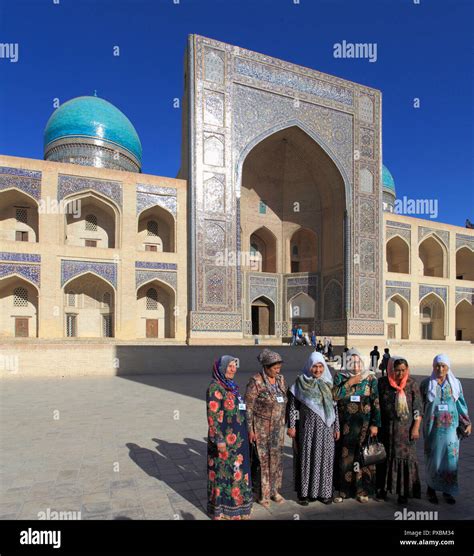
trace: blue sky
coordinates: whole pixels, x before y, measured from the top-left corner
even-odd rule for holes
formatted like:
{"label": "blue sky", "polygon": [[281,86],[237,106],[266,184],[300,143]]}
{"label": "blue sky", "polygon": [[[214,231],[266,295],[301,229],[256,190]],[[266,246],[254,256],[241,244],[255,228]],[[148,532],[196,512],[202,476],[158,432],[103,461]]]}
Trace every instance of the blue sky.
{"label": "blue sky", "polygon": [[[175,177],[180,166],[181,110],[173,107],[173,100],[183,94],[183,57],[188,33],[197,33],[381,89],[383,95],[383,139],[384,161],[394,176],[399,197],[438,199],[438,220],[463,226],[466,218],[474,220],[473,53],[471,23],[474,18],[474,2],[470,0],[421,0],[418,6],[411,0],[301,0],[299,5],[290,0],[181,0],[177,5],[170,0],[58,0],[0,0],[0,43],[19,43],[19,59],[17,64],[0,58],[0,153],[10,155],[41,159],[43,154],[43,131],[57,97],[63,102],[73,97],[97,92],[125,112],[137,129],[143,145],[143,173]],[[333,57],[333,44],[344,40],[351,42],[377,43],[377,62],[372,63],[365,59],[338,59]],[[413,97],[421,98],[421,108],[413,109]],[[114,45],[120,46],[120,57],[113,57]]]}

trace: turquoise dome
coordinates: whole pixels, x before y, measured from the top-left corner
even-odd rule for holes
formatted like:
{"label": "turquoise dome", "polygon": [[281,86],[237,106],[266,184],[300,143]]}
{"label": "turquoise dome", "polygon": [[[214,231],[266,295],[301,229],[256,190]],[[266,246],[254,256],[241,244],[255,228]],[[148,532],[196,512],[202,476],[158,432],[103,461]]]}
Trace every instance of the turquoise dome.
{"label": "turquoise dome", "polygon": [[392,175],[388,169],[384,164],[382,167],[382,179],[383,187],[390,190],[395,194],[395,183]]}
{"label": "turquoise dome", "polygon": [[109,144],[110,148],[120,147],[132,155],[141,166],[142,148],[138,134],[130,121],[121,111],[108,101],[95,96],[79,96],[64,103],[55,110],[47,122],[44,134],[44,144],[45,148],[54,141],[72,138],[84,138],[97,139]]}

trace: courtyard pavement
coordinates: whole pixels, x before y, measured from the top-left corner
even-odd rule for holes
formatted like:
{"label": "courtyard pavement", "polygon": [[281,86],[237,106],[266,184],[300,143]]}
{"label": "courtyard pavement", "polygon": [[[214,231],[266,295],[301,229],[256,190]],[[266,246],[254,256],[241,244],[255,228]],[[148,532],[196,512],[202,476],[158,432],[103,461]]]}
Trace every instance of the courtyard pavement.
{"label": "courtyard pavement", "polygon": [[[183,372],[177,375],[82,378],[62,378],[3,380],[0,384],[1,421],[0,440],[0,519],[38,519],[40,512],[81,512],[81,519],[206,519],[206,410],[204,401],[209,375]],[[292,453],[290,441],[287,437],[284,452],[284,482],[282,493],[288,500],[284,505],[273,504],[268,511],[256,503],[252,515],[253,519],[394,519],[394,512],[400,510],[393,495],[388,502],[371,501],[364,505],[352,500],[326,506],[318,502],[302,507],[297,504],[292,485]],[[455,506],[448,506],[441,498],[438,506],[431,505],[426,499],[424,485],[422,500],[410,501],[409,510],[438,511],[438,519],[474,519],[474,437],[462,441],[460,464],[460,495]],[[468,405],[474,415],[474,380],[464,378],[462,382]],[[251,373],[239,372],[236,379],[243,388]],[[422,480],[424,473],[422,444],[420,440],[418,450]]]}

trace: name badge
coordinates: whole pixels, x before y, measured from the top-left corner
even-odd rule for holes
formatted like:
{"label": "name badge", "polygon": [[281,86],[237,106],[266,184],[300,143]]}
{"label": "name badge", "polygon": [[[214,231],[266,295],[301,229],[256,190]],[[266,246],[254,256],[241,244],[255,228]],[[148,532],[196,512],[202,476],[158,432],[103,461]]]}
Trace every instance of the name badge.
{"label": "name badge", "polygon": [[438,411],[443,412],[448,411],[448,404],[439,404],[438,407]]}
{"label": "name badge", "polygon": [[360,395],[351,395],[350,400],[352,402],[360,402]]}
{"label": "name badge", "polygon": [[246,410],[246,404],[244,403],[239,403],[239,410]]}
{"label": "name badge", "polygon": [[282,403],[284,402],[284,397],[282,396],[277,396],[276,398],[277,402]]}

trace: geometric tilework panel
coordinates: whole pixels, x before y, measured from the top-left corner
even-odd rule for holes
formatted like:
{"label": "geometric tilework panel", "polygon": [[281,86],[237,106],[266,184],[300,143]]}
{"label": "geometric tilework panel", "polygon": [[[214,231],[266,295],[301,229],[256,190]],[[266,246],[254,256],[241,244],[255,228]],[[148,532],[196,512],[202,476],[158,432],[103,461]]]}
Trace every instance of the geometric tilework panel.
{"label": "geometric tilework panel", "polygon": [[420,300],[426,295],[432,292],[438,295],[446,304],[447,298],[447,289],[446,287],[442,287],[426,285],[419,285],[419,298]]}
{"label": "geometric tilework panel", "polygon": [[0,262],[0,278],[3,278],[9,275],[13,274],[17,274],[29,280],[35,284],[39,287],[40,285],[40,264],[26,264],[6,263]]}
{"label": "geometric tilework panel", "polygon": [[110,262],[84,261],[78,260],[61,260],[61,286],[63,286],[66,282],[75,277],[86,272],[92,272],[103,278],[116,288],[117,286],[117,264]]}
{"label": "geometric tilework panel", "polygon": [[12,188],[16,188],[36,199],[39,200],[41,196],[41,172],[7,167],[0,167],[0,191]]}
{"label": "geometric tilework panel", "polygon": [[81,191],[90,189],[99,193],[116,203],[120,207],[122,207],[122,186],[121,182],[108,180],[100,180],[89,178],[64,175],[60,174],[58,178],[58,201],[70,195],[77,193]]}
{"label": "geometric tilework panel", "polygon": [[150,281],[154,280],[158,280],[166,283],[171,286],[176,290],[177,284],[177,276],[176,272],[165,271],[136,269],[135,273],[136,279],[136,288],[138,288],[143,284]]}

